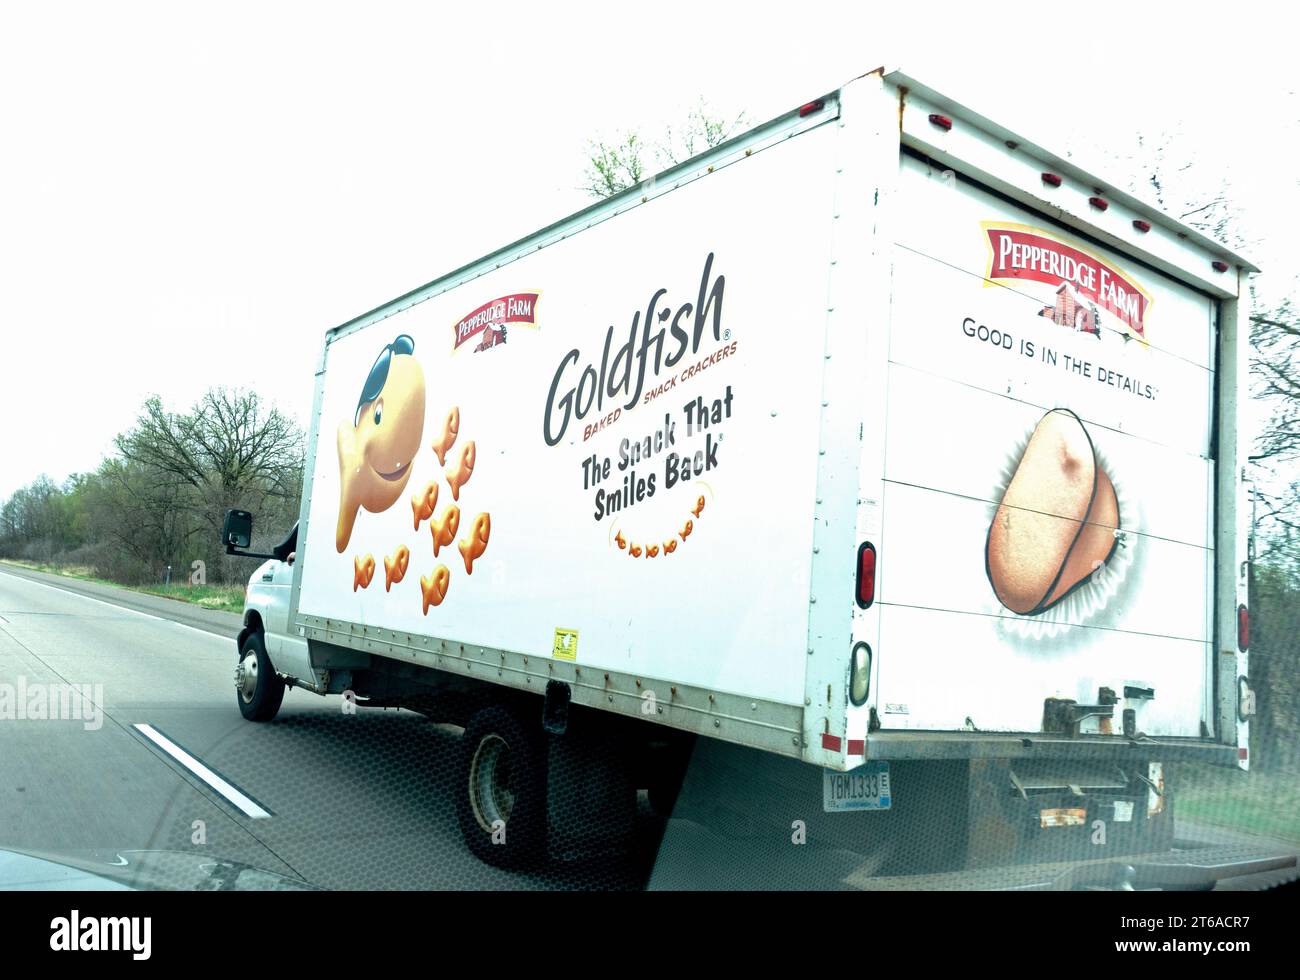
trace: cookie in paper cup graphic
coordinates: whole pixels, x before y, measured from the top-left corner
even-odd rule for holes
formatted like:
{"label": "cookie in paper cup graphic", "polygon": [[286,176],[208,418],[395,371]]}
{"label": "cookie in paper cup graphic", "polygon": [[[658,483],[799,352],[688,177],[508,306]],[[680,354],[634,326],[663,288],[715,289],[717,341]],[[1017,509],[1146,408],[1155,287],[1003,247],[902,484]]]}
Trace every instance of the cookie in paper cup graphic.
{"label": "cookie in paper cup graphic", "polygon": [[1068,408],[1054,408],[1043,416],[1029,435],[1009,455],[986,538],[985,569],[997,604],[995,610],[1007,630],[1030,639],[1053,636],[1095,617],[1118,591],[1132,561],[1130,542],[1137,518],[1134,507],[1080,418]]}

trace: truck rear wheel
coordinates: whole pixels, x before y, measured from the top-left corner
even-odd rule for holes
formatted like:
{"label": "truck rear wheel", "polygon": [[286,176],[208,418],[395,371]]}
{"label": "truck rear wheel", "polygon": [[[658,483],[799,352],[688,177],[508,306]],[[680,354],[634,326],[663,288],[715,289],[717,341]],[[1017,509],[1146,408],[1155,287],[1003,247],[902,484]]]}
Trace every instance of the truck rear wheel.
{"label": "truck rear wheel", "polygon": [[499,867],[516,869],[543,862],[546,854],[546,799],[547,756],[545,734],[540,724],[528,725],[507,708],[492,706],[476,712],[470,719],[462,737],[458,821],[467,846],[480,860]]}
{"label": "truck rear wheel", "polygon": [[241,713],[245,719],[253,721],[268,721],[274,718],[281,705],[286,685],[275,672],[266,653],[261,633],[251,633],[245,641],[235,673],[236,695]]}

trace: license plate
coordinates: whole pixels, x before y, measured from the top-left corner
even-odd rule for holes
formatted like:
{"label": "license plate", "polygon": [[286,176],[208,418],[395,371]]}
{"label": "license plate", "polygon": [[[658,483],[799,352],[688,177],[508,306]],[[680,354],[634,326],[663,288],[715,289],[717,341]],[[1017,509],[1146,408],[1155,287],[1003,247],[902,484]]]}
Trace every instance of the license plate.
{"label": "license plate", "polygon": [[824,770],[823,793],[823,812],[840,812],[860,810],[882,810],[891,808],[892,798],[888,762],[878,761],[868,763],[847,772]]}

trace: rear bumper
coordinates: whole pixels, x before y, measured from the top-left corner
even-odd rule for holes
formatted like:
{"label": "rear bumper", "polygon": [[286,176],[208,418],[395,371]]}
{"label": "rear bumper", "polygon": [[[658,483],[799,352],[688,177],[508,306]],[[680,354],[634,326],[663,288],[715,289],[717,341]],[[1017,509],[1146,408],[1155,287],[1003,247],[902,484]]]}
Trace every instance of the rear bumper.
{"label": "rear bumper", "polygon": [[1223,766],[1237,766],[1238,752],[1236,747],[1201,739],[1144,737],[1138,741],[1117,736],[1066,738],[1056,735],[1000,733],[882,731],[873,733],[866,740],[864,761],[880,760],[1045,759],[1095,760],[1100,761],[1157,760],[1162,762],[1192,760]]}

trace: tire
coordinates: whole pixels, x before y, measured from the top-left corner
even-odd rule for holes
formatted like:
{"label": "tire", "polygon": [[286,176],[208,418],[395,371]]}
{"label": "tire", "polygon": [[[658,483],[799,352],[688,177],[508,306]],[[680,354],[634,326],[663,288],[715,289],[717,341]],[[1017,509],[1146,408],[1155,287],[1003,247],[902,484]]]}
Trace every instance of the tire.
{"label": "tire", "polygon": [[529,725],[508,709],[496,705],[478,710],[470,719],[462,736],[457,812],[461,832],[470,851],[483,862],[510,870],[541,866],[546,860],[547,796],[547,742],[539,721]]}
{"label": "tire", "polygon": [[281,705],[286,685],[274,671],[264,646],[262,634],[254,632],[247,637],[242,648],[240,661],[236,669],[236,697],[242,716],[251,721],[269,721],[275,717]]}
{"label": "tire", "polygon": [[661,819],[667,819],[673,816],[685,778],[690,756],[689,748],[684,751],[671,749],[663,750],[663,758],[655,759],[651,766],[647,789],[647,800],[654,814]]}

